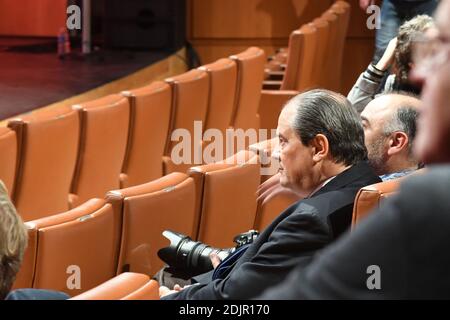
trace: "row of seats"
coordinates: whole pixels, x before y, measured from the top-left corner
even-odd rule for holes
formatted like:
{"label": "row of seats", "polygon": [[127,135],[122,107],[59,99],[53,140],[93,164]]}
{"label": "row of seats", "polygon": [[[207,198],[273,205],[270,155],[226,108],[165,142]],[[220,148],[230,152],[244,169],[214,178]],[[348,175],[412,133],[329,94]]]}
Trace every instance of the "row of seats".
{"label": "row of seats", "polygon": [[350,5],[344,1],[337,1],[319,17],[295,30],[290,35],[288,48],[283,49],[268,62],[265,67],[265,77],[259,110],[261,128],[275,128],[281,108],[289,99],[300,92],[315,88],[323,88],[340,92],[340,82],[345,40],[350,18]]}
{"label": "row of seats", "polygon": [[[135,272],[151,275],[155,274],[164,264],[157,256],[157,251],[169,243],[162,235],[163,230],[173,230],[218,247],[229,247],[233,245],[232,240],[237,233],[254,228],[256,212],[256,192],[260,179],[260,168],[256,154],[244,151],[223,162],[191,168],[188,173],[172,173],[161,178],[141,185],[110,191],[106,195],[104,199],[92,199],[66,212],[27,222],[29,233],[29,241],[22,266],[17,277],[14,288],[43,288],[64,291],[73,296],[100,284],[123,272]],[[80,287],[71,288],[67,284],[71,265],[79,269],[81,277]],[[243,158],[245,163],[239,162]]]}
{"label": "row of seats", "polygon": [[177,129],[186,128],[195,142],[202,144],[202,137],[194,134],[194,121],[202,121],[204,130],[210,128],[218,129],[225,137],[225,130],[231,127],[247,129],[259,127],[257,113],[265,58],[263,50],[253,47],[241,53],[163,81],[155,82],[145,87],[105,97],[68,108],[35,112],[10,121],[7,128],[1,128],[0,135],[1,161],[0,178],[4,181],[19,212],[25,221],[33,220],[67,210],[95,197],[100,197],[109,190],[140,184],[153,180],[172,172],[185,172],[193,164],[174,164],[171,159],[171,153],[176,141],[171,141],[171,134]]}
{"label": "row of seats", "polygon": [[350,16],[350,5],[344,1],[337,1],[326,11],[321,16],[293,31],[290,36],[288,48],[282,48],[278,54],[272,57],[266,67],[266,78],[281,78],[282,80],[265,82],[265,86],[272,88],[281,88],[281,90],[293,90],[302,91],[312,88],[319,87],[328,89],[339,92],[340,86],[341,69],[345,42]]}

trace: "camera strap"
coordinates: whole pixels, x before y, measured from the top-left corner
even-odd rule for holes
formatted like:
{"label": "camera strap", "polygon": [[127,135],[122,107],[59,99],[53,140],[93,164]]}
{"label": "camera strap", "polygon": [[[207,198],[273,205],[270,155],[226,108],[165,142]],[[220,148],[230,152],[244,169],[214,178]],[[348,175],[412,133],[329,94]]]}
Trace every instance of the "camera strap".
{"label": "camera strap", "polygon": [[220,279],[224,279],[229,273],[234,266],[237,261],[243,255],[250,245],[251,244],[248,244],[241,246],[238,248],[219,264],[214,271],[212,278],[212,280]]}

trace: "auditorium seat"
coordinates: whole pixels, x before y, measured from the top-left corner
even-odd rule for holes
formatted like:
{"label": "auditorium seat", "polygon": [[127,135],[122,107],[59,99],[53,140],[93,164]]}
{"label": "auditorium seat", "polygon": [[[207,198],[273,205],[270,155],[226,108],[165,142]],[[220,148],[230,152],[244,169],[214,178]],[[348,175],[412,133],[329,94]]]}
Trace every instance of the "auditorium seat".
{"label": "auditorium seat", "polygon": [[0,180],[2,180],[11,198],[13,190],[16,170],[17,152],[17,140],[16,133],[8,128],[4,127],[0,127]]}
{"label": "auditorium seat", "polygon": [[257,47],[251,47],[246,50],[238,54],[229,57],[237,63],[237,81],[236,96],[231,125],[233,128],[246,130],[251,128],[256,130],[260,127],[258,114],[262,85],[264,74],[265,54],[263,50]]}
{"label": "auditorium seat", "polygon": [[164,265],[157,255],[157,251],[161,248],[167,246],[169,242],[161,233],[165,230],[171,230],[196,238],[198,219],[195,209],[195,188],[194,181],[185,174],[175,172],[152,182],[124,189],[107,192],[106,200],[111,203],[118,215],[122,215],[122,231],[118,269],[118,273],[131,271],[153,276]]}
{"label": "auditorium seat", "polygon": [[370,213],[377,208],[381,207],[384,200],[397,192],[401,182],[405,178],[401,178],[395,179],[367,186],[360,189],[356,196],[354,204],[352,220],[352,227],[353,227],[366,217]]}
{"label": "auditorium seat", "polygon": [[[28,246],[23,264],[16,281],[15,288],[20,287],[19,282],[26,283],[32,278],[32,288],[51,289],[65,292],[72,296],[90,289],[102,283],[115,276],[116,272],[120,234],[120,218],[117,212],[114,212],[112,206],[101,199],[91,199],[85,203],[67,212],[27,222],[29,238]],[[27,270],[27,274],[21,272]]]}
{"label": "auditorium seat", "polygon": [[120,187],[120,175],[122,167],[128,139],[129,117],[130,110],[128,99],[117,94],[113,94],[93,101],[73,106],[74,109],[79,111],[81,115],[81,135],[78,158],[75,172],[72,184],[71,207],[74,207],[83,202],[91,198],[98,197],[103,197],[106,192]]}
{"label": "auditorium seat", "polygon": [[74,297],[70,300],[159,300],[159,286],[157,282],[153,280],[150,280],[149,276],[137,273],[125,272],[127,273],[122,273],[92,289]]}
{"label": "auditorium seat", "polygon": [[330,24],[324,17],[320,17],[313,20],[312,25],[316,28],[317,32],[317,39],[316,52],[314,60],[313,81],[313,87],[328,89],[327,88],[329,73],[326,68],[327,64],[327,52],[334,49],[328,47],[328,45],[330,34]]}
{"label": "auditorium seat", "polygon": [[274,138],[268,139],[249,146],[249,150],[253,152],[258,155],[260,166],[261,164],[261,182],[263,182],[278,172],[279,168],[279,160],[272,157],[272,152],[277,147],[279,138],[274,134]]}
{"label": "auditorium seat", "polygon": [[230,59],[224,58],[225,59],[220,59],[213,63],[202,66],[198,69],[205,71],[209,74],[209,100],[205,126],[205,130],[210,129],[216,129],[220,130],[222,134],[225,134],[225,130],[229,128],[234,107],[237,78],[237,67],[235,62]]}
{"label": "auditorium seat", "polygon": [[299,29],[292,32],[289,39],[288,56],[287,64],[283,79],[280,81],[264,80],[264,89],[261,93],[261,100],[259,110],[261,128],[266,129],[273,129],[277,127],[278,116],[284,104],[291,98],[299,93],[313,88],[317,86],[316,74],[318,68],[314,63],[317,58],[317,49],[319,38],[319,34],[317,29],[314,24],[305,24]]}
{"label": "auditorium seat", "polygon": [[196,207],[200,214],[200,224],[198,236],[198,240],[213,246],[222,247],[227,247],[234,246],[233,239],[237,234],[247,231],[253,228],[255,218],[256,206],[256,190],[259,184],[260,178],[260,166],[257,160],[257,156],[252,152],[246,151],[242,151],[237,154],[221,162],[196,167],[192,167],[189,171],[190,176],[194,178],[197,189],[197,202]]}
{"label": "auditorium seat", "polygon": [[13,201],[19,213],[25,222],[69,210],[69,194],[77,157],[79,138],[79,113],[69,108],[61,108],[59,109],[50,109],[32,113],[10,121],[7,125],[16,132],[18,139],[18,153],[19,157],[14,191],[13,196]]}
{"label": "auditorium seat", "polygon": [[344,1],[337,1],[330,9],[337,14],[339,23],[338,28],[338,38],[337,45],[335,53],[335,60],[337,84],[336,91],[340,93],[341,87],[341,78],[342,72],[343,58],[346,40],[347,34],[350,18],[350,12],[351,8],[350,4]]}
{"label": "auditorium seat", "polygon": [[[301,197],[289,189],[280,186],[279,183],[273,182],[279,180],[279,174],[273,176],[260,186],[258,190],[256,217],[254,227],[255,230],[263,230],[282,212],[290,206],[301,199]],[[265,184],[269,184],[266,188]]]}
{"label": "auditorium seat", "polygon": [[171,89],[169,85],[160,81],[156,81],[149,85],[135,90],[122,92],[124,96],[128,97],[131,109],[130,116],[130,126],[127,149],[122,169],[121,182],[121,188],[127,187],[144,183],[162,177],[163,173],[163,165],[162,161],[164,154],[164,150],[169,126],[171,107]]}
{"label": "auditorium seat", "polygon": [[312,24],[305,24],[299,29],[292,32],[289,38],[288,55],[286,69],[282,81],[264,81],[264,89],[272,89],[291,90],[304,91],[310,89],[314,86],[313,75],[317,66],[315,66],[314,62],[317,52],[317,47],[318,35],[316,27]]}
{"label": "auditorium seat", "polygon": [[[195,163],[202,164],[202,157],[198,149],[194,150],[194,146],[198,148],[201,147],[202,136],[208,105],[209,82],[208,75],[204,70],[194,69],[182,74],[165,80],[172,88],[172,98],[171,119],[168,134],[166,141],[164,164],[164,173],[166,174],[177,171],[184,172]],[[183,143],[186,147],[191,146],[189,155],[184,154],[177,149],[173,150],[175,146],[179,147],[183,142],[179,135],[174,134],[172,142],[172,136],[176,129],[184,129],[184,133],[190,134],[190,141]],[[194,121],[198,121],[197,125],[201,132],[198,134],[194,134]],[[179,157],[175,162],[172,156],[172,151],[174,152],[174,156]],[[182,133],[178,130],[178,133]]]}

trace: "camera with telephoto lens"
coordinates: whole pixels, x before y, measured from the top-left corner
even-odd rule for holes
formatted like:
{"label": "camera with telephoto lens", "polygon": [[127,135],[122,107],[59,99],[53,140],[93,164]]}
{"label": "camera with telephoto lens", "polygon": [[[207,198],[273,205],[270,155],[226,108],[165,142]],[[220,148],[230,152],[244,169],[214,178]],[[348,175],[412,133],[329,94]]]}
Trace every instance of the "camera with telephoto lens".
{"label": "camera with telephoto lens", "polygon": [[234,239],[236,246],[232,248],[221,249],[212,247],[198,241],[193,240],[188,236],[168,230],[166,230],[162,233],[164,237],[170,240],[170,246],[158,250],[158,257],[173,269],[182,271],[193,276],[210,271],[213,267],[210,258],[210,253],[216,253],[222,261],[230,254],[234,252],[238,248],[244,245],[252,243],[257,237],[259,233],[257,231],[253,230],[237,235]]}

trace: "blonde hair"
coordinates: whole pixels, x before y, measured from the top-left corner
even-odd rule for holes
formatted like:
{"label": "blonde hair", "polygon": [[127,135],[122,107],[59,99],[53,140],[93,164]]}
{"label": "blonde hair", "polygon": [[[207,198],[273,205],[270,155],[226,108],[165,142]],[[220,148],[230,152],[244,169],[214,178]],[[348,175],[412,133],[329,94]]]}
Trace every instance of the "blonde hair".
{"label": "blonde hair", "polygon": [[21,218],[17,213],[15,208],[10,199],[4,185],[0,180],[0,299],[4,299],[11,288],[21,264],[27,243],[27,230]]}

